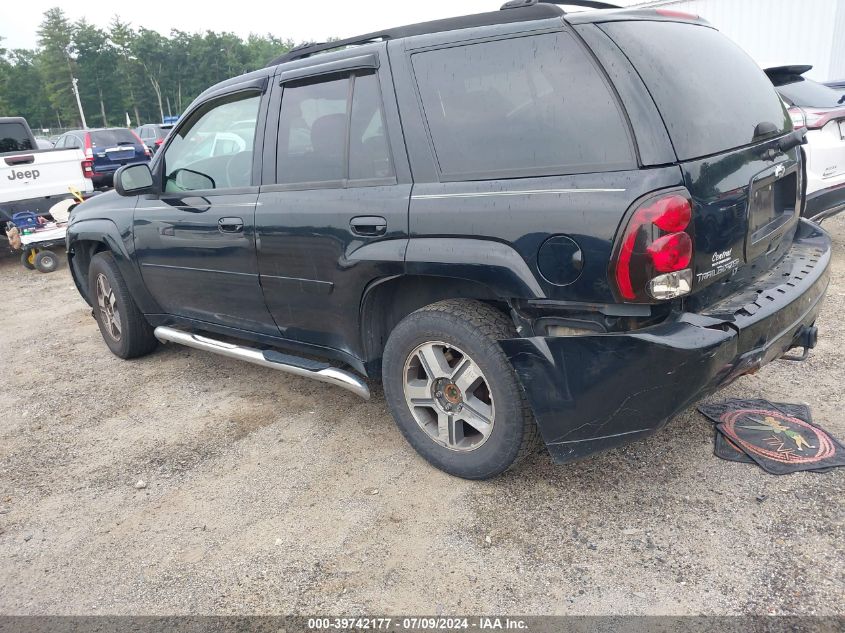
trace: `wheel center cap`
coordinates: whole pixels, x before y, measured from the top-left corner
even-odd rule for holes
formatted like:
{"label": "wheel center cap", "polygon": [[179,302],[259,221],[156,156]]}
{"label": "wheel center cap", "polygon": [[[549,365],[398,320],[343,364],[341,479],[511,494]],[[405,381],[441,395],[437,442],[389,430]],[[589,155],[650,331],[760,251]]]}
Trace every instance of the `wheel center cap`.
{"label": "wheel center cap", "polygon": [[449,402],[453,404],[456,404],[460,402],[462,398],[461,390],[453,383],[448,383],[443,389],[444,398]]}
{"label": "wheel center cap", "polygon": [[463,395],[460,388],[453,382],[447,379],[441,379],[435,383],[435,397],[441,406],[448,411],[454,406],[460,406],[463,401]]}

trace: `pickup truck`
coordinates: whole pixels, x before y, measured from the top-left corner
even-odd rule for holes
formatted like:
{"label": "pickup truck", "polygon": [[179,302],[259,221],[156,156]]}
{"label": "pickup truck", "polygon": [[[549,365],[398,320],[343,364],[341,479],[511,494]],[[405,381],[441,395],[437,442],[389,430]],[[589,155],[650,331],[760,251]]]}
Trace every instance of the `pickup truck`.
{"label": "pickup truck", "polygon": [[5,226],[16,212],[29,211],[39,215],[47,215],[55,204],[72,196],[69,189],[73,188],[83,193],[93,192],[91,163],[80,149],[38,149],[37,142],[26,120],[20,117],[0,117],[0,226]]}
{"label": "pickup truck", "polygon": [[[501,473],[532,452],[539,437],[555,461],[568,462],[653,434],[691,403],[799,347],[806,353],[817,342],[815,322],[828,286],[831,241],[819,226],[801,217],[804,130],[796,130],[771,81],[739,47],[699,17],[661,8],[601,9],[569,14],[547,1],[513,0],[497,11],[401,27],[292,50],[261,70],[213,85],[188,108],[150,164],[124,166],[115,174],[115,190],[80,204],[71,214],[67,237],[70,270],[111,352],[123,359],[144,356],[166,341],[332,384],[369,398],[368,378],[382,380],[386,404],[404,437],[427,461],[453,475],[477,480]],[[243,141],[212,144],[235,135]]]}

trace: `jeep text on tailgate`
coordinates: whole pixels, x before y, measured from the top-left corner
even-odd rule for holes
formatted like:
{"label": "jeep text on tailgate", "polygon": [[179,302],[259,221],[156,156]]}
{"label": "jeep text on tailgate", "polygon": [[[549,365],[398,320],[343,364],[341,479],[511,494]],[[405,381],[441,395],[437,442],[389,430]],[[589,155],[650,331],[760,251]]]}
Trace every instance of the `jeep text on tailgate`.
{"label": "jeep text on tailgate", "polygon": [[[37,149],[37,143],[25,119],[17,117],[0,118],[0,226],[4,227],[11,220],[15,213],[28,211],[38,214],[47,214],[55,204],[71,197],[70,188],[83,192],[93,192],[90,165],[80,149]],[[5,232],[0,230],[0,235],[5,236]]]}
{"label": "jeep text on tailgate", "polygon": [[540,437],[556,461],[570,461],[653,433],[693,401],[797,347],[813,347],[816,317],[828,283],[829,239],[819,227],[802,219],[802,141],[768,78],[739,48],[701,19],[659,9],[601,10],[567,14],[553,4],[519,0],[490,13],[425,23],[292,50],[261,70],[217,84],[193,102],[151,163],[124,167],[115,176],[116,191],[85,203],[74,212],[67,237],[75,284],[91,305],[107,346],[123,359],[147,354],[164,340],[327,382],[369,398],[368,378],[381,378],[388,405],[401,432],[420,454],[437,467],[464,478],[485,478],[501,473],[527,454]]}

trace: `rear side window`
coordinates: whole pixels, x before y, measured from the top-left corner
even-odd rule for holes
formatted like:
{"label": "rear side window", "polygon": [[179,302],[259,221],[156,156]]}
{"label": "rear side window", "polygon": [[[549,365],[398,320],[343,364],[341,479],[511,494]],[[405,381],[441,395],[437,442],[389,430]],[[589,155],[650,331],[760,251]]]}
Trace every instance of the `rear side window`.
{"label": "rear side window", "polygon": [[32,142],[23,125],[19,123],[0,123],[0,153],[33,150]]}
{"label": "rear side window", "polygon": [[629,134],[618,104],[598,70],[568,33],[553,33],[439,49],[415,54],[412,60],[419,91],[442,177],[452,179],[587,172],[631,168],[635,162]]}
{"label": "rear side window", "polygon": [[664,120],[679,160],[687,160],[722,152],[749,144],[763,138],[755,138],[755,130],[760,123],[773,124],[777,134],[792,128],[789,118],[770,80],[748,55],[728,38],[712,28],[692,24],[650,21],[608,22],[601,26],[621,48],[636,68],[651,94]]}
{"label": "rear side window", "polygon": [[93,147],[111,147],[123,144],[136,144],[138,140],[129,129],[110,129],[90,132],[90,136]]}

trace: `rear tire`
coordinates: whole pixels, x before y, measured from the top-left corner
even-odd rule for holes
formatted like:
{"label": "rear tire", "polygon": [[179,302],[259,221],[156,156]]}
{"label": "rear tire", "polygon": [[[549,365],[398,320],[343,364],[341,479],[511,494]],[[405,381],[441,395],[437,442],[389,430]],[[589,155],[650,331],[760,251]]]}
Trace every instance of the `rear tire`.
{"label": "rear tire", "polygon": [[91,261],[88,274],[89,292],[92,302],[94,315],[106,344],[115,355],[124,359],[136,358],[150,353],[157,347],[158,342],[153,333],[153,329],[137,307],[111,253],[102,252],[95,255]]}
{"label": "rear tire", "polygon": [[469,479],[487,479],[506,471],[534,450],[538,437],[538,429],[520,384],[497,340],[516,337],[514,325],[505,314],[479,301],[467,300],[447,300],[424,307],[402,320],[391,333],[384,351],[382,371],[385,397],[400,431],[421,456],[439,469],[456,476]]}
{"label": "rear tire", "polygon": [[34,266],[40,273],[48,273],[53,272],[59,267],[59,259],[57,255],[51,251],[47,250],[43,250],[38,252],[35,257]]}

